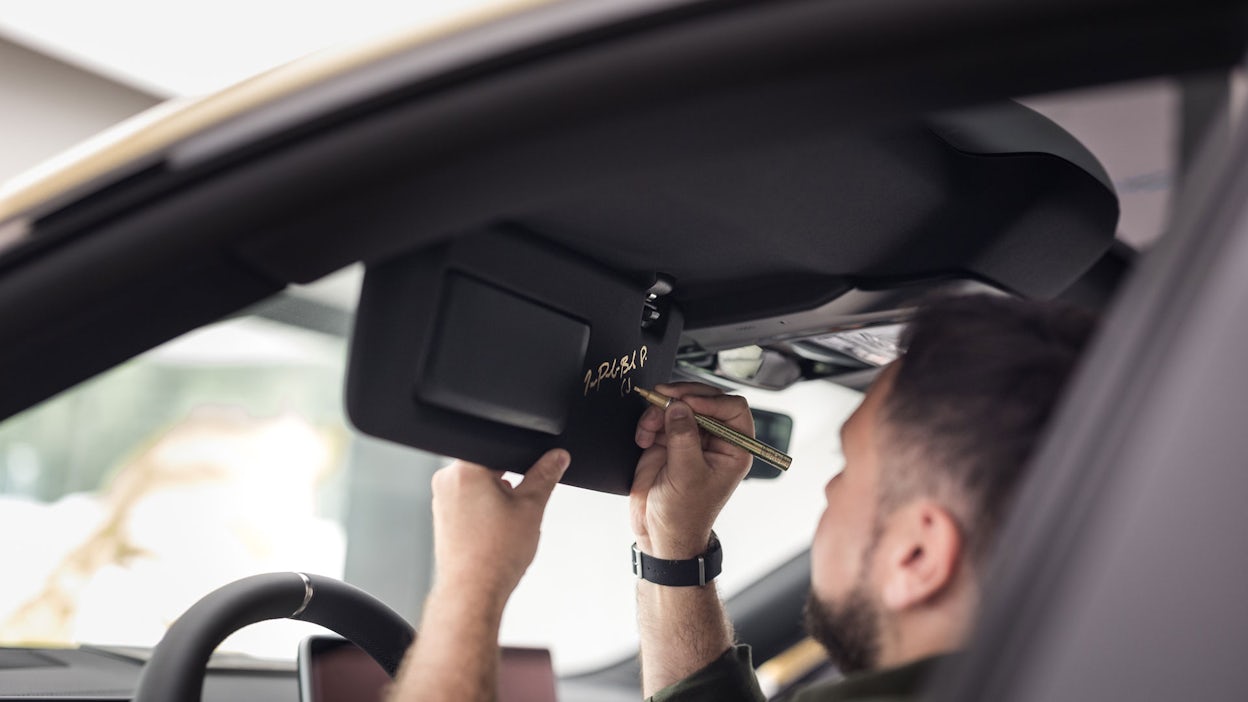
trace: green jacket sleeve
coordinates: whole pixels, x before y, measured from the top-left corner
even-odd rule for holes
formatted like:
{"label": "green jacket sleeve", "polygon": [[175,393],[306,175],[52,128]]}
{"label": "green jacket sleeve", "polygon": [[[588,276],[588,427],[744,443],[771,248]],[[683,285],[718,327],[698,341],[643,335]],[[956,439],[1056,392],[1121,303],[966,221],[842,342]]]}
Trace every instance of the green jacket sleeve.
{"label": "green jacket sleeve", "polygon": [[720,657],[701,670],[687,678],[663,689],[650,698],[648,702],[699,702],[706,701],[729,702],[766,702],[766,698],[761,691],[752,666],[750,646],[738,645],[729,649]]}

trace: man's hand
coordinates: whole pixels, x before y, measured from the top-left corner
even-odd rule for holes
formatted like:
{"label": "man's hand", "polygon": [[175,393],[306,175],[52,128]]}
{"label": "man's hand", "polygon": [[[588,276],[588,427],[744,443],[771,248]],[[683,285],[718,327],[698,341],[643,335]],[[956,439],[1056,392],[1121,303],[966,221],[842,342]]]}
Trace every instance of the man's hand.
{"label": "man's hand", "polygon": [[484,702],[498,698],[498,634],[505,603],[536,554],[542,517],[550,495],[571,461],[567,451],[553,449],[540,458],[514,488],[495,472],[475,464],[457,462],[436,472],[432,481],[436,572],[434,585],[426,601],[419,635],[410,649],[387,698],[389,702]]}
{"label": "man's hand", "polygon": [[514,489],[499,473],[478,465],[458,461],[434,473],[432,481],[436,574],[435,587],[450,587],[462,593],[466,589],[503,602],[509,597],[535,556],[543,513],[551,493],[571,462],[567,451],[556,449],[546,453],[529,470]]}
{"label": "man's hand", "polygon": [[676,399],[665,411],[650,406],[640,418],[635,440],[644,451],[637,468],[630,497],[630,515],[638,546],[646,554],[665,559],[688,559],[705,552],[712,527],[721,509],[749,470],[752,460],[748,452],[715,437],[701,433],[689,410],[714,418],[741,432],[754,436],[753,418],[744,398],[724,395],[716,389],[696,382],[657,386],[658,392]]}
{"label": "man's hand", "polygon": [[[657,386],[656,391],[679,400],[663,411],[651,406],[639,420],[635,441],[642,449],[630,497],[631,520],[639,549],[648,554],[663,559],[688,559],[704,553],[717,515],[750,468],[751,457],[746,451],[700,431],[689,410],[717,419],[740,432],[753,436],[753,420],[744,398],[726,396],[713,388],[692,382]],[[733,641],[732,628],[724,612],[713,582],[701,587],[668,587],[638,580],[638,618],[641,646],[643,693],[647,697],[705,667],[728,650]]]}

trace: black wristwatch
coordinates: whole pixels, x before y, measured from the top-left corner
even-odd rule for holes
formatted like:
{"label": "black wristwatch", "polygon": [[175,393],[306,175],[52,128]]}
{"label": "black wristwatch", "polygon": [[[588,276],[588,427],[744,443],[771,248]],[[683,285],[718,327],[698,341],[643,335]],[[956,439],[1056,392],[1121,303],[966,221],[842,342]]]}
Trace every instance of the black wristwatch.
{"label": "black wristwatch", "polygon": [[703,586],[719,575],[722,569],[722,550],[717,536],[712,530],[706,553],[691,559],[676,560],[662,559],[641,552],[635,542],[632,546],[632,565],[634,574],[639,578],[661,585],[670,586]]}

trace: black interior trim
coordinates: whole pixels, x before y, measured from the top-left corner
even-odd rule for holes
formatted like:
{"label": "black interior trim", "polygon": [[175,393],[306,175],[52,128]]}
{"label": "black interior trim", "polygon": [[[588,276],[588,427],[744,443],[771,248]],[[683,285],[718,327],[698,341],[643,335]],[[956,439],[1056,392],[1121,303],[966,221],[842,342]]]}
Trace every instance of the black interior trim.
{"label": "black interior trim", "polygon": [[1137,251],[1127,244],[1118,239],[1110,248],[1089,270],[1062,293],[1058,298],[1096,312],[1102,312],[1108,307],[1133,268],[1139,255]]}
{"label": "black interior trim", "polygon": [[[0,375],[0,418],[6,418],[67,388],[81,380],[104,371],[164,341],[221,318],[242,307],[272,295],[281,287],[234,263],[220,258],[205,260],[159,276],[150,275],[121,289],[112,289],[89,307],[89,314],[68,314],[61,317],[39,316],[40,324],[29,324],[19,337],[22,342],[0,345],[0,365],[7,371]],[[0,279],[0,297],[13,301],[10,283],[19,282],[10,277]],[[29,297],[24,301],[38,307]]]}

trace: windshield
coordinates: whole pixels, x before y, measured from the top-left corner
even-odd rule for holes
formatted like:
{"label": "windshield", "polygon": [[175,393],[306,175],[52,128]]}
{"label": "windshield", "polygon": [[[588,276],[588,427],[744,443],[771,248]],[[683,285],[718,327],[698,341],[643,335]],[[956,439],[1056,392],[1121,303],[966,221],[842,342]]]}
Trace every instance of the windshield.
{"label": "windshield", "polygon": [[[432,574],[429,476],[448,459],[365,437],[348,427],[341,397],[347,349],[345,331],[359,276],[336,276],[302,294],[184,336],[0,424],[0,556],[8,567],[0,585],[0,639],[4,643],[154,645],[175,617],[207,592],[246,575],[279,570],[307,571],[345,579],[373,593],[415,623]],[[559,674],[581,672],[617,661],[635,651],[635,603],[627,550],[631,540],[627,499],[559,485],[547,509],[538,556],[508,606],[502,625],[502,643],[550,648]],[[793,415],[792,471],[778,480],[746,482],[716,524],[726,553],[720,593],[730,596],[806,548],[823,503],[822,485],[840,466],[838,428],[860,399],[853,390],[815,381],[778,393],[746,392],[753,405]],[[318,630],[311,625],[283,620],[247,627],[222,648],[272,658],[293,658],[300,638]]]}

